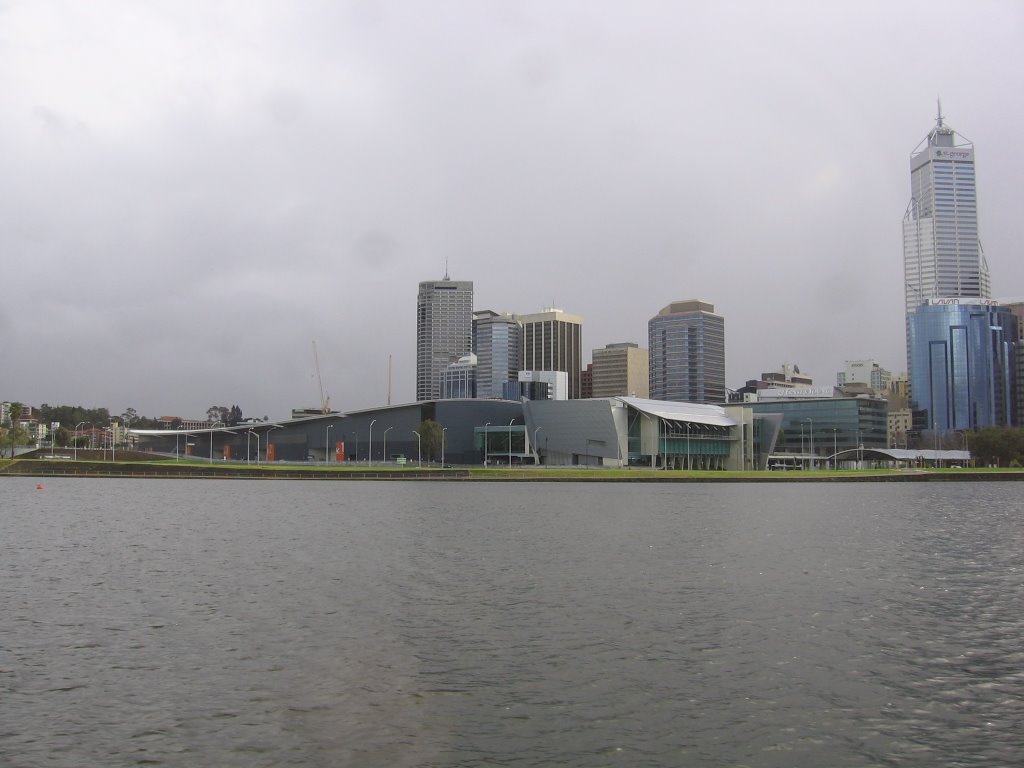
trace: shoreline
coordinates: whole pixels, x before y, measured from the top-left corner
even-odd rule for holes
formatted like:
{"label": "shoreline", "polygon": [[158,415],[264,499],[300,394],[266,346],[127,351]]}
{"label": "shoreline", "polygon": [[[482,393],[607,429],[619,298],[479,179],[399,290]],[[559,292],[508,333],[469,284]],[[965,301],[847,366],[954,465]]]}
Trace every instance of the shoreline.
{"label": "shoreline", "polygon": [[471,482],[716,483],[899,482],[1024,481],[1024,469],[956,469],[744,471],[700,471],[555,467],[551,468],[526,467],[513,469],[469,467],[441,468],[391,467],[316,467],[297,465],[242,465],[234,466],[166,461],[78,461],[17,459],[0,461],[0,477],[179,479],[369,481]]}

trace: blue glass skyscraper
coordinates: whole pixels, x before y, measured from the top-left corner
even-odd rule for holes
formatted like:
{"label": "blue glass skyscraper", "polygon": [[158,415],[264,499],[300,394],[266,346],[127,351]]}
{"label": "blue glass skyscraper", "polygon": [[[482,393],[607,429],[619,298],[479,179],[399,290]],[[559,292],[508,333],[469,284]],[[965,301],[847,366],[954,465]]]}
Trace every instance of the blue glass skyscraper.
{"label": "blue glass skyscraper", "polygon": [[913,399],[916,408],[924,412],[927,429],[940,431],[969,429],[1012,424],[1015,420],[1015,401],[1017,318],[1005,307],[975,303],[955,303],[951,300],[941,300],[916,308],[909,321]]}

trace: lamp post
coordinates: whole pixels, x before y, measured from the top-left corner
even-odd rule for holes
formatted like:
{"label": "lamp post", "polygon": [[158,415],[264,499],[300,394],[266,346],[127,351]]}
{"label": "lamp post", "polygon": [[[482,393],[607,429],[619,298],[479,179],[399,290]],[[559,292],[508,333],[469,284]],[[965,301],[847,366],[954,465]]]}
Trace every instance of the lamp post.
{"label": "lamp post", "polygon": [[369,426],[368,457],[368,466],[372,466],[372,430],[376,419],[372,419]]}
{"label": "lamp post", "polygon": [[214,431],[217,426],[226,426],[224,422],[218,421],[211,424],[210,439],[209,464],[213,464],[213,445]]}
{"label": "lamp post", "polygon": [[[257,467],[259,464],[260,438],[258,432],[257,434],[253,429],[248,430],[248,434],[251,438],[254,436],[257,442],[257,448],[256,461]],[[249,441],[247,438],[247,458],[249,458]]]}
{"label": "lamp post", "polygon": [[515,419],[514,418],[509,422],[508,433],[508,465],[511,470],[512,464],[512,427],[514,423]]}
{"label": "lamp post", "polygon": [[488,428],[490,425],[490,421],[485,424],[485,440],[483,454],[483,465],[486,467],[488,464]]}
{"label": "lamp post", "polygon": [[[182,427],[179,425],[178,429],[178,433],[176,434],[175,449],[175,459],[177,463],[179,459],[179,452],[178,445]],[[248,445],[247,447],[247,460],[248,458]]]}
{"label": "lamp post", "polygon": [[74,460],[77,461],[78,436],[79,428],[89,422],[81,422],[75,426],[74,445]]}
{"label": "lamp post", "polygon": [[686,466],[687,470],[692,469],[691,460],[690,430],[691,426],[690,422],[687,422],[687,447]]}
{"label": "lamp post", "polygon": [[537,465],[541,464],[540,463],[539,456],[539,447],[537,441],[537,434],[544,426],[539,426],[534,429],[534,444],[535,460]]}
{"label": "lamp post", "polygon": [[813,470],[815,468],[814,453],[813,426],[813,419],[809,417],[805,420],[809,422],[808,437],[809,435],[809,451],[811,455],[811,464],[810,468]]}
{"label": "lamp post", "polygon": [[330,443],[329,438],[330,430],[333,428],[334,424],[330,424],[326,427],[325,434],[325,464],[330,464]]}
{"label": "lamp post", "polygon": [[386,448],[387,433],[394,427],[390,426],[384,430],[383,439],[383,461],[385,465],[387,464],[388,456]]}
{"label": "lamp post", "polygon": [[833,465],[833,469],[838,469],[837,454],[837,436],[838,428],[834,427],[832,428],[834,440]]}
{"label": "lamp post", "polygon": [[418,448],[418,462],[419,468],[422,468],[421,440],[420,432],[419,434],[416,430],[412,430],[414,434],[416,434],[417,438]]}
{"label": "lamp post", "polygon": [[446,437],[445,433],[448,427],[442,427],[442,439],[441,468],[444,469],[445,467],[445,445]]}

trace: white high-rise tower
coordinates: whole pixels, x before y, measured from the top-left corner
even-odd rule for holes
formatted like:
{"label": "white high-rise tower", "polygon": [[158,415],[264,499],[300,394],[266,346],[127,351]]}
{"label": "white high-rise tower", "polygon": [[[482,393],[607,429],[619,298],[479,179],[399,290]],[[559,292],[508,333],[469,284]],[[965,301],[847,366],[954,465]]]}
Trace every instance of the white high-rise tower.
{"label": "white high-rise tower", "polygon": [[973,144],[944,123],[940,103],[935,126],[912,153],[910,159],[912,195],[903,222],[906,315],[910,315],[920,306],[938,298],[990,298],[990,288],[988,268],[979,240]]}

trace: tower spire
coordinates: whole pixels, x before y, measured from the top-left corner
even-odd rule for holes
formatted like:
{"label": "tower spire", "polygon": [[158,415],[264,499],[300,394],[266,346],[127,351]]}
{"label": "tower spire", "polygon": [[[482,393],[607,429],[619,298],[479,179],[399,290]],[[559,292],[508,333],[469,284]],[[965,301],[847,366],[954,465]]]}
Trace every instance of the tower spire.
{"label": "tower spire", "polygon": [[937,128],[939,129],[943,128],[943,117],[941,107],[941,98],[937,96]]}
{"label": "tower spire", "polygon": [[445,282],[450,280],[449,275],[449,269],[448,258],[446,255],[445,260],[445,273],[444,278]]}

